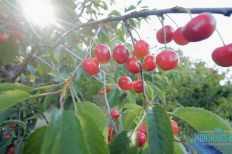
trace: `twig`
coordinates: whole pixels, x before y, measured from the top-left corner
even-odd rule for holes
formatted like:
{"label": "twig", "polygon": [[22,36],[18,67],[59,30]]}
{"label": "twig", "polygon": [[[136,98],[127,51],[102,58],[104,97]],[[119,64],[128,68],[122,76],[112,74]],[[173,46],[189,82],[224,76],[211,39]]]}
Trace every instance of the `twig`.
{"label": "twig", "polygon": [[[103,84],[104,82],[97,78],[98,77],[92,76],[94,79]],[[106,83],[106,85],[113,86],[119,87],[118,86],[120,85],[116,84],[110,84]]]}
{"label": "twig", "polygon": [[45,65],[49,66],[52,70],[55,69],[55,68],[44,60],[42,59],[38,56],[34,54],[34,56],[32,56],[44,63]]}
{"label": "twig", "polygon": [[135,45],[135,41],[130,28],[130,23],[129,25],[128,20],[125,20],[127,21],[124,21],[125,23],[126,28],[127,26],[127,30],[131,38],[133,44],[133,48]]}
{"label": "twig", "polygon": [[23,84],[23,74],[19,75],[21,76],[21,84]]}
{"label": "twig", "polygon": [[5,0],[2,1],[4,2],[9,6],[15,10],[17,10],[17,11],[19,10],[7,1]]}
{"label": "twig", "polygon": [[104,92],[104,96],[105,100],[108,113],[109,116],[111,120],[114,127],[115,127],[116,133],[118,133],[118,130],[116,124],[115,124],[111,115],[111,110],[107,99],[106,86],[106,75],[107,74],[103,73],[103,82]]}
{"label": "twig", "polygon": [[34,95],[31,97],[29,98],[31,99],[39,97],[42,97],[50,95],[59,94],[61,91],[60,90],[58,91],[48,93],[44,93],[36,95]]}

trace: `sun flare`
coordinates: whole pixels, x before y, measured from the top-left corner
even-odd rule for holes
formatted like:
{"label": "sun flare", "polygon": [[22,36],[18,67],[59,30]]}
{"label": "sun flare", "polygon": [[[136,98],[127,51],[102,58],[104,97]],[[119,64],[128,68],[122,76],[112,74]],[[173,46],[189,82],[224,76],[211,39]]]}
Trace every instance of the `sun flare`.
{"label": "sun flare", "polygon": [[39,25],[44,25],[51,24],[54,20],[54,15],[55,15],[54,11],[54,7],[46,0],[25,0],[23,3],[23,9],[25,14],[29,19],[31,21]]}

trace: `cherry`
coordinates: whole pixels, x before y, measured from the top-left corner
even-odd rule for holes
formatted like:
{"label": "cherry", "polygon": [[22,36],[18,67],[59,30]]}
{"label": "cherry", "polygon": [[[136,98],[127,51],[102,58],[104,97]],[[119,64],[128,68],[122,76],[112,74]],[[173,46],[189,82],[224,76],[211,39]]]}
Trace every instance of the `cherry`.
{"label": "cherry", "polygon": [[139,128],[139,132],[144,133],[146,136],[146,124],[142,125],[142,123]]}
{"label": "cherry", "polygon": [[18,40],[15,40],[13,41],[14,45],[18,46],[20,44]]}
{"label": "cherry", "polygon": [[82,91],[82,87],[78,88]]}
{"label": "cherry", "polygon": [[110,142],[111,141],[108,141],[108,145]]}
{"label": "cherry", "polygon": [[155,69],[156,67],[156,58],[155,57],[150,55],[151,56],[148,56],[144,59],[143,64],[143,68],[147,71],[151,71]]}
{"label": "cherry", "polygon": [[0,12],[0,18],[5,19],[9,18],[8,17],[8,15],[6,13],[2,12]]}
{"label": "cherry", "polygon": [[112,90],[111,86],[110,88],[109,86],[106,90],[106,92],[108,92]]}
{"label": "cherry", "polygon": [[11,32],[11,36],[15,38],[18,38],[18,36],[17,32]]}
{"label": "cherry", "polygon": [[146,141],[146,135],[145,134],[140,132],[139,134],[139,132],[137,133],[138,137],[138,147],[142,147],[142,146]]}
{"label": "cherry", "polygon": [[11,123],[10,128],[14,129],[12,128],[15,128],[16,124],[12,124]]}
{"label": "cherry", "polygon": [[116,62],[120,64],[122,64],[126,62],[129,58],[129,52],[127,47],[123,45],[119,45],[115,47],[113,51],[113,57]]}
{"label": "cherry", "polygon": [[115,110],[112,110],[111,113],[112,118],[117,119],[119,116],[119,112]]}
{"label": "cherry", "polygon": [[174,120],[170,120],[171,122],[172,127],[173,131],[173,135],[176,135],[177,134],[179,130],[179,126],[178,125]]}
{"label": "cherry", "polygon": [[17,29],[9,24],[8,24],[4,27],[10,31],[15,31]]}
{"label": "cherry", "polygon": [[15,21],[13,24],[16,26],[21,27],[23,27],[23,22],[19,21]]}
{"label": "cherry", "polygon": [[110,126],[108,126],[108,132],[111,132],[112,131],[112,127]]}
{"label": "cherry", "polygon": [[8,41],[10,37],[10,35],[6,33],[2,33],[1,36],[1,40],[4,41]]}
{"label": "cherry", "polygon": [[[165,26],[166,36],[166,43],[168,43],[172,41],[173,37],[174,30],[170,25],[166,25],[168,26]],[[160,30],[159,29],[156,35],[156,37],[159,43],[164,44],[165,44],[164,37],[164,32],[162,27]]]}
{"label": "cherry", "polygon": [[104,91],[100,90],[99,93],[101,95],[105,94],[104,93]]}
{"label": "cherry", "polygon": [[232,42],[231,44],[223,46],[224,47],[220,47],[216,49],[212,52],[212,58],[215,63],[220,66],[224,67],[228,67],[232,66]]}
{"label": "cherry", "polygon": [[178,63],[179,59],[179,58],[178,54],[172,51],[163,51],[157,55],[156,58],[156,62],[159,68],[163,70],[170,70],[176,67]]}
{"label": "cherry", "polygon": [[[142,81],[140,80],[138,81],[134,81],[132,84],[132,90],[136,93],[142,93],[143,92]],[[146,83],[144,80],[145,87],[146,89]]]}
{"label": "cherry", "polygon": [[66,63],[68,63],[68,60],[65,60]]}
{"label": "cherry", "polygon": [[137,80],[141,78],[141,75],[139,74],[137,75],[135,75],[135,79]]}
{"label": "cherry", "polygon": [[126,91],[125,90],[124,94],[127,95]]}
{"label": "cherry", "polygon": [[118,88],[119,92],[121,92],[121,88],[119,86]]}
{"label": "cherry", "polygon": [[135,56],[139,58],[142,58],[148,55],[149,51],[149,45],[146,41],[142,40],[138,40],[140,41],[137,41],[134,47]]}
{"label": "cherry", "polygon": [[75,37],[75,41],[78,42],[80,38],[79,37]]}
{"label": "cherry", "polygon": [[15,147],[13,146],[9,149],[8,153],[12,153],[13,154],[15,149]]}
{"label": "cherry", "polygon": [[20,34],[26,34],[27,32],[27,30],[25,29],[19,29],[18,32]]}
{"label": "cherry", "polygon": [[127,60],[126,64],[126,68],[130,73],[134,74],[139,73],[139,72],[141,69],[141,65],[140,61],[135,58],[131,58]]}
{"label": "cherry", "polygon": [[23,35],[19,34],[17,34],[17,38],[21,41],[24,41],[25,39],[25,37]]}
{"label": "cherry", "polygon": [[90,31],[92,31],[92,27],[90,27],[86,28]]}
{"label": "cherry", "polygon": [[216,22],[215,18],[210,14],[212,13],[201,13],[196,17],[192,19],[183,27],[181,31],[183,38],[190,42],[197,42],[203,40],[204,40],[210,37],[214,31],[216,27]]}
{"label": "cherry", "polygon": [[116,136],[110,136],[110,142],[114,137]]}
{"label": "cherry", "polygon": [[39,65],[36,63],[33,65],[36,67]]}
{"label": "cherry", "polygon": [[19,62],[15,61],[13,62],[16,64]]}
{"label": "cherry", "polygon": [[100,65],[98,60],[94,58],[89,58],[85,60],[83,64],[83,67],[86,73],[90,75],[95,75],[99,73],[100,69]]}
{"label": "cherry", "polygon": [[181,45],[187,45],[189,42],[187,40],[186,41],[182,35],[181,31],[182,27],[178,28],[173,34],[173,40],[174,40],[176,44]]}
{"label": "cherry", "polygon": [[94,53],[96,58],[101,64],[105,64],[106,63],[110,60],[111,56],[111,52],[109,46],[104,44],[102,44],[98,45],[95,49],[95,52]]}
{"label": "cherry", "polygon": [[11,136],[10,134],[6,134],[5,136],[4,134],[4,138],[7,138]]}
{"label": "cherry", "polygon": [[119,83],[118,83],[121,89],[125,90],[129,90],[132,86],[132,81],[130,77],[122,77],[119,79]]}

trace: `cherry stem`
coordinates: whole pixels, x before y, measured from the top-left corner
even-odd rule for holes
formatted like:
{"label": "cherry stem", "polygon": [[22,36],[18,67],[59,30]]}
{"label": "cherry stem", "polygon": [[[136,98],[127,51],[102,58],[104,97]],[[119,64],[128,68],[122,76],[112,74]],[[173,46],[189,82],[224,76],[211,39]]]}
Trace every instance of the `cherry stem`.
{"label": "cherry stem", "polygon": [[140,72],[141,72],[141,76],[142,84],[143,91],[144,103],[145,106],[148,105],[148,100],[147,99],[145,87],[145,83],[143,73],[143,67]]}
{"label": "cherry stem", "polygon": [[124,20],[125,24],[126,28],[127,26],[127,30],[130,36],[132,41],[133,47],[135,46],[135,41],[130,28],[130,25],[127,19],[125,22]]}
{"label": "cherry stem", "polygon": [[177,140],[174,139],[175,142],[178,142],[183,144],[193,149],[195,151],[197,151],[200,152],[197,150],[193,147],[187,143]]}
{"label": "cherry stem", "polygon": [[132,28],[137,34],[138,35],[140,40],[141,40],[141,38],[139,34],[135,28]]}
{"label": "cherry stem", "polygon": [[134,131],[138,131],[137,130],[143,121],[146,116],[146,113],[144,109],[144,114],[142,118],[134,130]]}
{"label": "cherry stem", "polygon": [[113,125],[115,128],[116,133],[118,134],[118,130],[116,124],[115,124],[111,115],[111,110],[107,99],[106,86],[106,75],[107,74],[103,73],[103,80],[104,94],[104,98],[105,100],[108,113],[109,116],[111,120]]}
{"label": "cherry stem", "polygon": [[168,18],[172,20],[173,22],[177,27],[178,28],[179,28],[175,21],[174,21],[169,15],[165,14]]}
{"label": "cherry stem", "polygon": [[186,8],[182,7],[178,7],[178,5],[175,9],[179,10],[180,9],[184,9],[190,16],[192,20],[192,15],[190,10]]}
{"label": "cherry stem", "polygon": [[73,82],[70,82],[69,85],[69,89],[73,103],[74,106],[75,114],[78,112],[77,109],[76,101],[75,100],[72,89],[72,84],[71,83]]}
{"label": "cherry stem", "polygon": [[162,22],[158,16],[157,16],[162,25],[164,34],[164,38],[165,46],[165,52],[167,50],[166,43],[166,32],[163,20],[162,18]]}
{"label": "cherry stem", "polygon": [[215,29],[220,37],[221,40],[224,46],[225,46],[224,40],[223,39],[220,33],[217,29]]}

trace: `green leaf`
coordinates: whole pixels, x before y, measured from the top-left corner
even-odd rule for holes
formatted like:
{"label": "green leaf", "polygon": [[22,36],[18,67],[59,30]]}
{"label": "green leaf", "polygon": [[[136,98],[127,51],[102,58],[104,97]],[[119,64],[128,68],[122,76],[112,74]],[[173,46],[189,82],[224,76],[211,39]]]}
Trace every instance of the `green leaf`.
{"label": "green leaf", "polygon": [[81,114],[78,115],[78,120],[79,118],[83,131],[84,131],[84,135],[87,141],[88,148],[90,149],[92,154],[109,154],[109,150],[105,139],[103,135],[103,133],[95,122],[91,117],[86,114],[81,113]]}
{"label": "green leaf", "polygon": [[13,135],[11,135],[11,136],[3,140],[0,144],[0,152],[2,153],[6,153],[7,146],[11,144],[13,140]]}
{"label": "green leaf", "polygon": [[142,107],[136,104],[125,104],[124,106],[129,109],[136,110],[138,110],[142,108]]}
{"label": "green leaf", "polygon": [[[43,103],[44,111],[46,111],[48,107],[49,107],[53,100],[56,100],[54,99],[60,95],[58,94],[54,94],[56,95],[49,95],[44,98]],[[53,92],[54,92],[58,90],[60,88],[55,88],[50,91]]]}
{"label": "green leaf", "polygon": [[26,124],[23,122],[19,120],[9,120],[1,122],[1,124],[18,124],[24,127],[26,127]]}
{"label": "green leaf", "polygon": [[0,83],[0,93],[5,92],[3,91],[14,90],[21,90],[27,92],[29,92],[33,90],[33,88],[26,86],[22,84],[15,82],[17,83]]}
{"label": "green leaf", "polygon": [[93,86],[89,88],[84,94],[85,96],[89,97],[95,95],[99,92],[100,88],[97,86]]}
{"label": "green leaf", "polygon": [[126,116],[124,120],[124,126],[125,130],[129,130],[128,129],[134,120],[137,115],[139,114],[139,110],[133,110],[135,111],[130,111]]}
{"label": "green leaf", "polygon": [[125,91],[127,92],[127,97],[130,103],[132,104],[136,104],[136,97],[134,92],[130,89],[130,90]]}
{"label": "green leaf", "polygon": [[94,119],[95,123],[97,124],[104,136],[107,141],[108,137],[108,122],[105,115],[102,111],[99,106],[95,106],[97,105],[92,103],[86,102],[82,102],[81,105],[82,105],[81,108],[82,106],[82,111],[79,110],[81,109],[78,109],[80,113],[81,112],[84,113],[88,115],[93,119]]}
{"label": "green leaf", "polygon": [[26,57],[27,56],[26,51],[26,46],[24,42],[20,41],[19,48],[20,53],[21,52],[24,57]]}
{"label": "green leaf", "polygon": [[142,147],[139,153],[140,154],[150,154],[149,151],[148,146],[148,142],[146,141]]}
{"label": "green leaf", "polygon": [[11,36],[10,40],[9,40],[1,45],[0,46],[0,65],[2,65],[3,66],[11,63],[14,62],[15,59],[18,54],[18,51],[19,47],[15,45],[13,45],[13,39]]}
{"label": "green leaf", "polygon": [[127,10],[125,7],[125,13],[132,10],[136,8],[134,5],[131,5]]}
{"label": "green leaf", "polygon": [[148,107],[147,119],[147,126],[148,146],[151,154],[173,154],[173,132],[170,120],[165,110],[162,106],[158,105],[157,104],[154,108]]}
{"label": "green leaf", "polygon": [[138,0],[140,1],[137,3],[137,7],[142,1],[143,0]]}
{"label": "green leaf", "polygon": [[81,128],[80,122],[76,116],[70,111],[62,111],[58,109],[54,109],[52,113],[50,125],[47,129],[45,135],[44,133],[44,137],[40,153],[45,154],[62,154],[66,153],[71,154],[76,154],[78,149],[78,153],[82,153],[85,154],[90,153],[90,152],[87,146],[85,137]]}
{"label": "green leaf", "polygon": [[166,106],[166,100],[164,91],[163,93],[162,90],[161,90],[156,86],[151,85],[152,89],[153,87],[154,92],[155,92],[159,95],[160,95],[162,99],[161,100]]}
{"label": "green leaf", "polygon": [[109,146],[110,154],[137,154],[138,145],[138,141],[136,131],[124,131],[116,135],[110,143]]}
{"label": "green leaf", "polygon": [[1,94],[0,95],[0,115],[8,109],[13,106],[22,101],[26,100],[30,98],[30,95],[27,93],[23,91],[17,90],[13,91],[8,91],[4,92]]}
{"label": "green leaf", "polygon": [[110,108],[113,108],[116,104],[117,103],[119,102],[119,98],[120,94],[119,90],[116,88],[114,88],[108,97],[108,101]]}
{"label": "green leaf", "polygon": [[58,64],[59,63],[60,63],[64,56],[65,50],[65,48],[61,45],[59,45],[54,51],[54,57]]}
{"label": "green leaf", "polygon": [[163,81],[164,81],[162,77],[158,74],[156,74],[151,78],[154,79],[155,78],[160,80]]}
{"label": "green leaf", "polygon": [[48,74],[54,77],[60,78],[60,75],[59,70],[60,69],[56,68],[49,73]]}
{"label": "green leaf", "polygon": [[131,18],[128,20],[131,26],[136,28],[137,27],[135,22],[134,19]]}
{"label": "green leaf", "polygon": [[74,61],[75,61],[74,57],[67,52],[66,53],[66,57],[68,61],[68,64],[72,66],[74,65]]}
{"label": "green leaf", "polygon": [[0,119],[0,123],[5,120],[9,118],[12,114],[13,114],[18,110],[15,108],[10,108],[7,110],[2,114],[1,113]]}
{"label": "green leaf", "polygon": [[81,75],[84,71],[83,67],[82,67],[77,71],[75,80],[78,81],[79,81],[79,80],[81,76]]}
{"label": "green leaf", "polygon": [[107,16],[115,15],[116,16],[120,16],[122,14],[116,10],[114,10]]}
{"label": "green leaf", "polygon": [[[174,148],[175,154],[187,154],[186,150],[182,143],[181,143],[174,141]],[[179,141],[179,139],[175,136],[174,135],[174,139]]]}
{"label": "green leaf", "polygon": [[48,127],[49,126],[46,126],[35,130],[29,137],[26,141],[25,145],[23,149],[23,153],[26,154],[40,154],[41,148],[43,141],[44,135]]}
{"label": "green leaf", "polygon": [[22,141],[21,141],[17,143],[14,151],[14,154],[21,154],[24,146],[24,142]]}

